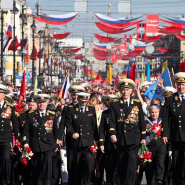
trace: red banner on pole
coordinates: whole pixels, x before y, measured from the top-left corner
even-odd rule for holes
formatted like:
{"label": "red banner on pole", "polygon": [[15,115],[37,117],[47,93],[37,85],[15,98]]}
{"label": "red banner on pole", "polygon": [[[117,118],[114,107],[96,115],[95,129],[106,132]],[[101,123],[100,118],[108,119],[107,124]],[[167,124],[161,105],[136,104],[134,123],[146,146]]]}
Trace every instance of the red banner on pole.
{"label": "red banner on pole", "polygon": [[124,43],[120,43],[120,53],[126,53],[127,51],[127,46],[126,42],[122,42]]}
{"label": "red banner on pole", "polygon": [[146,29],[146,33],[158,33],[159,31],[158,32],[159,26],[159,15],[147,15],[147,22]]}

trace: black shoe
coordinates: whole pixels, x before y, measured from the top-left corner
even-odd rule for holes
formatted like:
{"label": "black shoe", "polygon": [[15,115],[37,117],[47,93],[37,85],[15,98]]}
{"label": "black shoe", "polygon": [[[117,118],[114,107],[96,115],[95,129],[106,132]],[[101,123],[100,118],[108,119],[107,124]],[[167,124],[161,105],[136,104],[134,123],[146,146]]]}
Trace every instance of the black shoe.
{"label": "black shoe", "polygon": [[162,181],[157,181],[156,180],[155,185],[162,185]]}

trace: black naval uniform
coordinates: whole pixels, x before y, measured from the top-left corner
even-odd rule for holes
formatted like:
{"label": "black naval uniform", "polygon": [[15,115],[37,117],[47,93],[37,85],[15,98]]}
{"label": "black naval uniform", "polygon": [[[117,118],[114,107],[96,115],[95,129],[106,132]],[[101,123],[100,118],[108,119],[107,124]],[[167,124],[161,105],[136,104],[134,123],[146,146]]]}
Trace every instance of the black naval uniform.
{"label": "black naval uniform", "polygon": [[25,127],[23,131],[24,136],[23,137],[23,142],[24,144],[29,143],[29,145],[31,149],[34,154],[33,159],[32,173],[33,177],[33,184],[39,185],[43,183],[45,185],[49,185],[51,184],[52,172],[52,155],[55,150],[58,146],[58,135],[57,122],[57,118],[54,112],[46,109],[46,113],[44,117],[41,117],[39,112],[38,110],[29,112],[28,117],[27,115]]}
{"label": "black naval uniform", "polygon": [[185,184],[183,171],[184,165],[184,159],[185,139],[185,126],[184,122],[185,118],[185,102],[181,101],[178,93],[176,93],[172,96],[167,98],[166,99],[163,112],[162,123],[162,130],[161,128],[162,133],[162,137],[168,137],[168,133],[170,129],[170,139],[172,151],[172,174],[173,184],[178,185],[184,185]]}
{"label": "black naval uniform", "polygon": [[[31,166],[31,161],[28,161],[28,164],[26,166],[20,163],[19,168],[19,172],[18,170],[19,175],[22,175],[22,180],[23,184],[29,184],[30,182]],[[23,135],[23,131],[25,127],[26,119],[26,118],[29,112],[29,109],[28,111],[20,113],[20,116],[18,118],[19,123],[20,135],[21,140],[20,138],[21,142],[22,141]],[[21,146],[22,148],[24,147],[22,146]],[[22,142],[21,143],[22,145]]]}
{"label": "black naval uniform", "polygon": [[110,122],[110,136],[116,135],[117,139],[117,143],[118,161],[118,179],[120,184],[123,185],[134,185],[137,163],[137,158],[139,146],[139,144],[142,139],[146,139],[146,125],[144,121],[144,117],[142,108],[141,104],[138,100],[132,99],[130,97],[130,102],[128,107],[128,104],[125,104],[123,98],[118,101],[111,104],[109,116]]}
{"label": "black naval uniform", "polygon": [[66,125],[71,136],[71,138],[74,133],[79,133],[79,138],[75,139],[72,138],[71,140],[73,147],[74,154],[73,155],[73,159],[74,163],[73,167],[74,173],[74,177],[75,185],[81,185],[83,180],[83,185],[87,185],[89,182],[92,165],[92,153],[90,152],[90,148],[93,144],[94,140],[98,139],[97,138],[97,130],[96,117],[95,108],[91,106],[86,105],[84,112],[81,111],[78,104],[76,105],[70,105],[69,108],[66,119]]}
{"label": "black naval uniform", "polygon": [[70,134],[66,130],[66,135],[65,137],[64,130],[66,126],[65,120],[66,118],[67,112],[68,114],[69,106],[75,105],[72,103],[74,102],[67,104],[66,104],[62,112],[62,117],[60,122],[59,133],[59,140],[62,140],[64,145],[65,144],[66,144],[67,154],[67,163],[68,175],[69,179],[68,177],[68,183],[69,185],[73,184],[74,178],[73,170],[72,168],[73,156],[73,152],[72,139]]}
{"label": "black naval uniform", "polygon": [[[164,171],[164,162],[166,154],[166,146],[162,144],[161,136],[157,136],[159,135],[152,133],[148,133],[147,131],[147,137],[148,135],[151,139],[151,140],[148,144],[147,142],[147,147],[152,154],[152,162],[148,162],[146,165],[146,171],[147,185],[155,185],[156,181],[160,181],[161,182],[163,181]],[[157,123],[159,123],[161,122],[161,118],[159,116]],[[152,122],[151,118],[149,116],[148,120],[151,122]]]}
{"label": "black naval uniform", "polygon": [[17,141],[20,135],[19,131],[18,122],[17,118],[15,114],[15,109],[11,104],[7,103],[4,102],[3,106],[4,107],[0,108],[0,145],[0,169],[1,167],[0,176],[0,184],[4,185],[10,183],[11,162],[10,159],[10,153],[12,145],[12,136],[10,122],[12,121],[13,128],[15,139]]}
{"label": "black naval uniform", "polygon": [[113,144],[110,140],[109,129],[110,131],[109,120],[109,115],[110,109],[108,109],[102,112],[102,113],[100,125],[99,132],[99,144],[100,146],[104,146],[106,158],[106,183],[111,185],[112,184],[117,183],[117,149],[116,144]]}

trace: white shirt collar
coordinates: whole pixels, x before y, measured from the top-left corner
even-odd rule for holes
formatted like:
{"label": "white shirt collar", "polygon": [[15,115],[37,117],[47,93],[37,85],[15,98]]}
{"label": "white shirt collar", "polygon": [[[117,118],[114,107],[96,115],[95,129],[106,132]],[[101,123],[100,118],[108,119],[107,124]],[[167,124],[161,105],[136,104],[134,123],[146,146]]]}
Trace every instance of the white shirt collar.
{"label": "white shirt collar", "polygon": [[181,94],[178,92],[179,97],[180,101],[182,101],[182,97],[181,96],[183,95],[185,100],[185,93],[183,94]]}
{"label": "white shirt collar", "polygon": [[42,112],[39,110],[38,109],[40,116],[41,117],[42,117],[42,113],[44,113],[44,117],[46,114],[46,109]]}
{"label": "white shirt collar", "polygon": [[129,107],[130,101],[130,96],[127,100],[123,98],[124,103],[127,101]]}
{"label": "white shirt collar", "polygon": [[4,102],[4,100],[1,104],[0,102],[1,108],[3,108]]}

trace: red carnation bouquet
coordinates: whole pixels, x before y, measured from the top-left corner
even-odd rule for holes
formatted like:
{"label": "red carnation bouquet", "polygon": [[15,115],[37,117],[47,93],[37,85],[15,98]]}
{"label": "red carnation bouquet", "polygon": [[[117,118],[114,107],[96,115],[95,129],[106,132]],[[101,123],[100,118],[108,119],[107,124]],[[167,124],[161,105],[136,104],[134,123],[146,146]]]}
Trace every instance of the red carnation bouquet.
{"label": "red carnation bouquet", "polygon": [[156,135],[161,136],[161,124],[159,123],[154,123],[152,128],[152,132],[158,134]]}
{"label": "red carnation bouquet", "polygon": [[90,151],[93,153],[97,153],[97,149],[98,149],[97,145],[94,141],[94,144],[90,147]]}
{"label": "red carnation bouquet", "polygon": [[24,149],[21,156],[20,160],[22,164],[27,165],[29,160],[31,160],[31,157],[35,156],[34,155],[34,153],[32,152],[30,147],[26,147],[28,148],[24,148]]}
{"label": "red carnation bouquet", "polygon": [[15,114],[18,118],[19,117],[21,112],[24,112],[24,109],[23,104],[18,104],[16,105],[15,106]]}
{"label": "red carnation bouquet", "polygon": [[141,163],[149,162],[153,161],[151,160],[152,156],[152,152],[150,152],[148,148],[147,148],[145,144],[142,143],[140,152],[140,156],[139,154],[138,157],[141,161]]}

